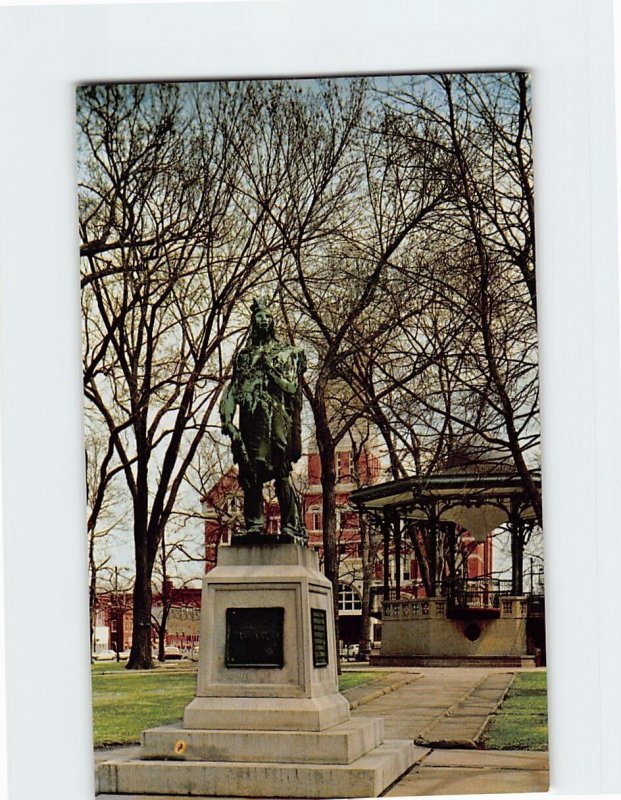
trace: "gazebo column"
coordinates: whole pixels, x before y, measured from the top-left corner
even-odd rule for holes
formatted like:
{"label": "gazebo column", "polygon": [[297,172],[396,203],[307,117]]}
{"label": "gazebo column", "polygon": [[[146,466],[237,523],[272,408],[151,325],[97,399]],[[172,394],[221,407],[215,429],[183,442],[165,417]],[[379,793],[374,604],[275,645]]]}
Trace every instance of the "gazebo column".
{"label": "gazebo column", "polygon": [[524,592],[524,547],[527,533],[530,529],[530,525],[522,519],[517,504],[512,497],[511,508],[508,519],[508,525],[511,538],[512,586],[511,591],[514,596],[521,596]]}
{"label": "gazebo column", "polygon": [[457,539],[456,524],[452,522],[445,523],[447,532],[448,546],[448,592],[444,592],[452,604],[455,600],[456,578],[456,545]]}
{"label": "gazebo column", "polygon": [[511,523],[511,544],[512,566],[512,595],[519,596],[523,594],[523,558],[524,544],[520,529],[520,523]]}
{"label": "gazebo column", "polygon": [[389,510],[385,509],[383,512],[382,526],[383,544],[383,599],[386,601],[390,599],[390,591],[389,584],[390,572],[389,555],[390,533],[390,517]]}
{"label": "gazebo column", "polygon": [[431,591],[431,596],[436,596],[438,593],[437,580],[438,548],[438,536],[439,516],[435,504],[431,504],[429,509],[428,536],[427,541],[429,572],[429,579]]}
{"label": "gazebo column", "polygon": [[393,518],[393,524],[395,547],[395,565],[394,569],[395,587],[395,598],[400,600],[401,590],[401,527],[399,515],[395,510]]}

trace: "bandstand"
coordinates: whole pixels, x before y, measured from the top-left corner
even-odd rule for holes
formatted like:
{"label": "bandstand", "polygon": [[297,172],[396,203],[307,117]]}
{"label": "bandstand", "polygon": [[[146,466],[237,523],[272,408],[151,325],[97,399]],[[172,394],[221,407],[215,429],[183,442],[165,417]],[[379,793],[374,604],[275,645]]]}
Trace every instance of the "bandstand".
{"label": "bandstand", "polygon": [[[352,493],[350,500],[383,534],[383,594],[381,607],[382,633],[380,652],[371,655],[372,664],[438,666],[443,665],[526,666],[545,663],[544,600],[542,590],[525,592],[524,567],[524,546],[537,521],[531,498],[519,476],[510,467],[463,466],[422,477],[409,477],[363,488]],[[511,543],[511,581],[500,581],[488,573],[474,579],[456,574],[455,563],[458,539],[466,530],[475,542],[485,542],[490,532],[501,526],[508,531]],[[419,545],[423,540],[426,554],[427,589],[420,598],[402,591],[402,548],[407,541]],[[438,564],[440,540],[445,561],[443,567]],[[532,478],[536,491],[540,490],[540,477],[536,474]]]}

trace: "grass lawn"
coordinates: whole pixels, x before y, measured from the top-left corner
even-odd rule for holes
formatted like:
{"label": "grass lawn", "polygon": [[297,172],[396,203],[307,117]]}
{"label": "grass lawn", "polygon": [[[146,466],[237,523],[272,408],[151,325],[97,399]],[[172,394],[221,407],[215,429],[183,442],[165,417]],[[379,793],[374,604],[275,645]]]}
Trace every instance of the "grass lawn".
{"label": "grass lawn", "polygon": [[[194,696],[196,685],[196,671],[188,671],[184,674],[172,674],[162,669],[151,671],[132,671],[113,665],[112,670],[94,669],[92,678],[94,743],[96,747],[115,744],[137,743],[142,729],[181,720],[185,707]],[[93,665],[97,668],[104,665]]]}
{"label": "grass lawn", "polygon": [[[197,665],[175,663],[176,670],[170,662],[151,671],[140,671],[126,670],[124,663],[107,662],[92,664],[94,745],[98,747],[120,744],[138,743],[142,729],[182,720],[184,708],[195,695]],[[353,672],[340,675],[339,688],[343,690],[377,678],[377,673]]]}
{"label": "grass lawn", "polygon": [[508,749],[541,751],[548,750],[547,685],[545,672],[523,672],[516,675],[506,698],[496,714],[491,717],[490,723],[483,737],[483,745],[485,749],[504,750]]}
{"label": "grass lawn", "polygon": [[381,674],[370,672],[343,672],[338,679],[339,690],[343,691],[379,678]]}

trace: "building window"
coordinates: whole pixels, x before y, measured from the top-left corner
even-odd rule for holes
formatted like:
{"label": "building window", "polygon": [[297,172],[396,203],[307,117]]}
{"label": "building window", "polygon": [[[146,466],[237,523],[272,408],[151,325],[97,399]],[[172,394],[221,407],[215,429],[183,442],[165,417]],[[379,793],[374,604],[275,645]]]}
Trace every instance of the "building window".
{"label": "building window", "polygon": [[322,524],[322,513],[320,508],[316,507],[311,507],[308,512],[310,519],[310,529],[314,531],[321,531],[323,527]]}
{"label": "building window", "polygon": [[229,496],[227,504],[227,511],[230,513],[235,513],[241,510],[240,505],[240,497],[235,494],[230,496]]}
{"label": "building window", "polygon": [[280,526],[280,516],[273,516],[268,518],[267,523],[267,531],[271,534],[278,534]]}
{"label": "building window", "polygon": [[342,524],[344,528],[354,530],[358,529],[359,523],[358,517],[357,513],[349,511],[345,511],[343,514],[343,519]]}
{"label": "building window", "polygon": [[351,467],[350,463],[351,459],[351,453],[347,451],[343,452],[338,452],[336,456],[336,479],[338,483],[347,483],[351,481]]}
{"label": "building window", "polygon": [[357,590],[353,586],[344,584],[339,584],[338,603],[338,607],[339,611],[361,610],[362,604],[360,596]]}

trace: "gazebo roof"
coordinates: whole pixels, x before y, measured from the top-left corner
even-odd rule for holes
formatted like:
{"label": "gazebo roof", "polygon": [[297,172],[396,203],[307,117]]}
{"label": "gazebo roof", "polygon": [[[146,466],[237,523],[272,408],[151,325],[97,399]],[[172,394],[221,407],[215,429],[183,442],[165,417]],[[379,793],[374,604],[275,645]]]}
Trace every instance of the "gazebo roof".
{"label": "gazebo roof", "polygon": [[[521,479],[511,467],[480,464],[452,468],[441,472],[423,476],[412,476],[367,487],[352,492],[349,501],[363,510],[371,512],[396,511],[401,519],[422,520],[428,518],[430,508],[434,508],[440,521],[450,521],[458,524],[472,533],[475,539],[484,539],[488,532],[507,521],[512,510],[518,512],[521,519],[531,521],[535,519],[535,515]],[[538,472],[534,476],[535,483],[540,487],[540,478]]]}

